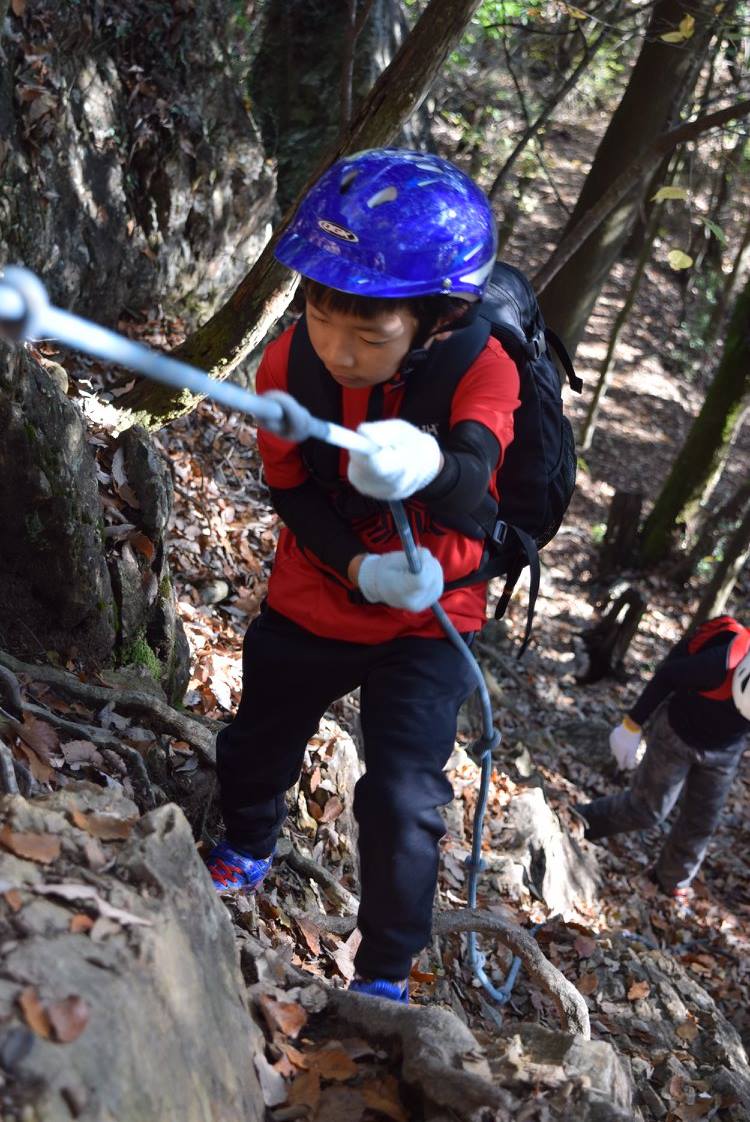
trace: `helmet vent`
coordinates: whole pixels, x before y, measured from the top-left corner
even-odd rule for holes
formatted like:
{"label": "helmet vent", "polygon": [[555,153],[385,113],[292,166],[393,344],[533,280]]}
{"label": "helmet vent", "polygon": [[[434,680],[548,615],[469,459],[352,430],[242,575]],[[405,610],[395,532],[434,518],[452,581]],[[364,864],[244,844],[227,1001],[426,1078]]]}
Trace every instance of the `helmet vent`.
{"label": "helmet vent", "polygon": [[376,193],[366,203],[370,209],[387,202],[394,201],[398,195],[398,189],[394,186],[389,186]]}
{"label": "helmet vent", "polygon": [[340,187],[340,193],[344,194],[348,191],[358,174],[358,169],[352,168],[345,172],[341,180]]}

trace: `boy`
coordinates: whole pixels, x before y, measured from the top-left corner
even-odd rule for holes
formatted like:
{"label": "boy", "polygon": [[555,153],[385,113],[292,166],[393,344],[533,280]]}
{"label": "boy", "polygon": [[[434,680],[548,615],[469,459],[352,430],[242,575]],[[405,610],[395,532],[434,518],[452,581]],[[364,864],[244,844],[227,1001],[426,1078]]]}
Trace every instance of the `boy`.
{"label": "boy", "polygon": [[647,736],[647,749],[626,793],[600,798],[578,809],[588,823],[584,836],[592,841],[625,831],[646,829],[666,819],[684,788],[680,811],[651,874],[657,884],[676,899],[688,899],[692,894],[691,883],[699,870],[733,780],[750,731],[750,631],[726,615],[703,624],[693,635],[684,637],[673,647],[630,711],[610,735],[610,746],[620,768],[634,768],[644,723],[654,714]]}
{"label": "boy", "polygon": [[[217,766],[227,839],[212,852],[208,865],[219,891],[255,890],[267,872],[286,811],[285,793],[299,778],[305,748],[326,708],[337,698],[359,686],[366,772],[356,786],[353,806],[359,829],[361,897],[355,990],[406,1002],[411,959],[428,942],[443,824],[438,809],[453,797],[443,770],[454,745],[458,709],[474,687],[464,660],[443,634],[429,606],[442,596],[443,584],[476,570],[483,552],[483,534],[466,516],[495,494],[495,471],[511,439],[519,389],[517,368],[493,338],[460,380],[447,416],[421,430],[407,421],[410,387],[430,377],[430,349],[449,344],[450,331],[468,323],[495,261],[496,234],[489,202],[468,177],[443,159],[407,150],[380,149],[345,158],[329,169],[304,200],[276,250],[278,260],[301,273],[306,315],[267,347],[257,377],[257,391],[277,390],[300,394],[311,412],[365,433],[381,449],[373,455],[347,454],[311,440],[300,446],[259,431],[259,445],[272,500],[283,522],[265,606],[248,630],[243,649],[243,696],[235,719],[217,738]],[[480,585],[447,591],[440,602],[460,632],[470,636],[484,624],[486,588]],[[386,502],[408,498],[407,515],[420,544],[421,572],[410,574]],[[289,384],[301,362],[300,385]]]}

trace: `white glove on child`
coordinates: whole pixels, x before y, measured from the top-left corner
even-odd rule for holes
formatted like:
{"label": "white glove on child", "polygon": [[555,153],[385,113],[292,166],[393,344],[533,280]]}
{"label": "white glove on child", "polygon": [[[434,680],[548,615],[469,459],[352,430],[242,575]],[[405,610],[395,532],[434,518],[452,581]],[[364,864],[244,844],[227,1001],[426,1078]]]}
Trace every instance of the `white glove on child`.
{"label": "white glove on child", "polygon": [[362,493],[384,501],[401,500],[426,486],[436,477],[441,467],[442,454],[436,439],[401,418],[375,422],[366,422],[359,425],[357,431],[379,446],[379,450],[372,453],[351,452],[348,469],[348,477],[351,484]]}
{"label": "white glove on child", "polygon": [[399,551],[382,554],[367,554],[360,565],[357,580],[365,599],[372,603],[381,602],[395,608],[416,612],[423,611],[440,598],[443,590],[443,572],[440,564],[427,548],[417,547],[421,563],[420,573],[410,572],[405,552]]}
{"label": "white glove on child", "polygon": [[626,715],[621,723],[612,730],[609,739],[610,748],[619,768],[629,770],[635,768],[637,761],[637,756],[642,734],[642,729]]}

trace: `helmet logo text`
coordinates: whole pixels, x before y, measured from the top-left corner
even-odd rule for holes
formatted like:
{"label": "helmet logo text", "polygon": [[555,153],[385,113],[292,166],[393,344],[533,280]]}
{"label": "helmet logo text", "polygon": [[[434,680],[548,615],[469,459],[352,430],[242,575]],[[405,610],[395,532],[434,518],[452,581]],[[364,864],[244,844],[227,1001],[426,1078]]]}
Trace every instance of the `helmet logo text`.
{"label": "helmet logo text", "polygon": [[359,241],[358,236],[353,232],[334,223],[324,219],[320,219],[317,224],[323,231],[343,240],[354,243]]}

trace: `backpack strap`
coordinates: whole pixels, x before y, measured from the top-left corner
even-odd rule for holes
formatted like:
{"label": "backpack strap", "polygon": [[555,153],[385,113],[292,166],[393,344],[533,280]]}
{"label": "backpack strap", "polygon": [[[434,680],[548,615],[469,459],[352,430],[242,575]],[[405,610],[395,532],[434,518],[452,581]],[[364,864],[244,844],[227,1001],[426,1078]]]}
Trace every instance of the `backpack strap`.
{"label": "backpack strap", "polygon": [[525,558],[518,557],[508,566],[505,585],[495,610],[494,619],[500,619],[504,615],[518,579],[524,567],[529,564],[530,577],[526,623],[522,642],[516,658],[520,659],[524,654],[530,639],[537,595],[539,590],[541,570],[538,550],[534,538],[518,527],[508,525],[508,531],[513,533],[517,538]]}
{"label": "backpack strap", "polygon": [[582,379],[575,372],[571,358],[564,344],[560,338],[552,329],[545,327],[544,332],[545,339],[557,356],[567,376],[568,382],[572,390],[577,393],[582,393],[583,385]]}

